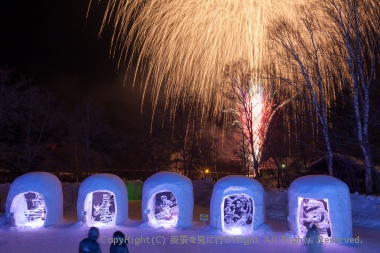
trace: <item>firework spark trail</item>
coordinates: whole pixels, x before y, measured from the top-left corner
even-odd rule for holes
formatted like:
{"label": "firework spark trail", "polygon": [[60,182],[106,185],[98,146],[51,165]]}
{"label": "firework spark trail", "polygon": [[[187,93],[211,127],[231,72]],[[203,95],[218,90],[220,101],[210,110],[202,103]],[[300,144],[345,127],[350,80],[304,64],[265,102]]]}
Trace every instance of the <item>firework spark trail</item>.
{"label": "firework spark trail", "polygon": [[[380,21],[380,2],[375,0],[325,0],[318,2],[311,2],[306,6],[300,6],[297,15],[298,23],[288,18],[274,21],[271,27],[270,41],[272,42],[271,59],[275,59],[278,63],[272,68],[279,72],[278,76],[293,83],[282,88],[282,92],[289,94],[294,93],[294,87],[307,97],[313,96],[309,93],[315,92],[316,100],[320,103],[326,98],[327,112],[331,109],[342,90],[353,89],[349,84],[350,74],[345,45],[346,41],[342,35],[344,29],[350,30],[350,36],[355,37],[354,19],[351,4],[359,4],[358,14],[360,19],[359,28],[363,35],[361,47],[368,51],[375,42],[374,36],[378,32]],[[311,124],[314,132],[313,136],[318,136],[318,118],[316,114],[308,119],[303,119]],[[311,80],[312,87],[306,88],[302,72],[297,66],[300,61]],[[295,108],[307,107],[307,98],[295,103]],[[291,121],[296,122],[297,114],[286,113],[287,122]],[[321,75],[325,78],[319,81],[316,69],[317,63]],[[341,27],[339,23],[340,14],[346,27]]]}
{"label": "firework spark trail", "polygon": [[[345,15],[345,2],[353,0],[227,0],[220,1],[212,0],[109,0],[103,22],[102,29],[109,24],[113,25],[114,30],[111,53],[112,57],[119,57],[119,67],[126,61],[131,66],[133,57],[129,58],[128,51],[138,58],[137,69],[141,70],[147,78],[145,88],[151,81],[153,85],[153,102],[157,102],[159,91],[163,88],[167,99],[173,99],[175,105],[180,99],[186,104],[190,99],[207,107],[213,105],[216,110],[213,115],[218,114],[227,101],[219,91],[225,88],[223,81],[223,72],[226,66],[242,60],[247,61],[253,71],[253,81],[258,81],[263,71],[263,66],[273,65],[283,73],[290,72],[295,69],[284,68],[273,53],[270,47],[273,43],[267,28],[284,20],[291,25],[291,29],[298,30],[298,35],[306,44],[300,45],[306,49],[311,46],[310,41],[304,40],[309,35],[302,22],[306,15],[317,21],[313,23],[319,24],[318,46],[328,49],[339,47],[339,43],[333,46],[326,42],[330,39],[325,35],[331,31],[336,33],[337,27],[326,13],[331,1],[339,4],[342,11],[341,15]],[[379,0],[363,0],[359,3],[364,6],[364,25],[371,23],[373,28],[378,20],[379,4]],[[324,64],[328,64],[329,59],[324,57]],[[281,50],[281,45],[277,43],[277,49]]]}
{"label": "firework spark trail", "polygon": [[[337,83],[331,76],[348,78],[349,72],[344,59],[344,42],[338,39],[339,28],[331,15],[334,10],[329,9],[332,2],[339,3],[340,12],[346,20],[350,14],[345,5],[350,0],[197,0],[109,0],[103,22],[102,29],[109,24],[113,24],[114,32],[112,42],[111,55],[119,58],[119,67],[126,61],[131,69],[133,59],[137,59],[136,69],[140,70],[146,78],[142,86],[145,91],[152,82],[152,101],[155,106],[162,90],[166,99],[166,106],[171,105],[170,111],[174,114],[178,106],[189,105],[190,109],[199,108],[205,116],[219,117],[224,109],[237,108],[233,101],[226,99],[224,92],[229,84],[224,79],[226,68],[240,61],[247,61],[252,83],[260,80],[264,88],[273,81],[260,78],[274,73],[282,79],[287,79],[295,84],[297,92],[307,94],[302,75],[289,52],[296,52],[310,75],[317,100],[321,102],[323,97],[333,101],[342,88],[343,83]],[[362,6],[360,15],[364,18],[361,28],[365,35],[369,30],[365,26],[376,27],[380,11],[379,0],[359,0]],[[307,101],[296,99],[294,108],[304,108],[301,118],[303,125],[311,124],[312,129],[318,130],[318,118],[313,114]],[[291,122],[297,122],[295,113],[285,113],[285,124],[288,131],[288,139],[291,139]],[[315,63],[320,64],[321,76],[325,77],[324,84],[318,87],[319,81],[315,72]],[[296,92],[293,86],[280,87],[285,96],[291,97]],[[305,116],[305,111],[314,116]],[[318,136],[318,132],[313,131],[313,136]],[[284,48],[290,46],[290,51]]]}
{"label": "firework spark trail", "polygon": [[248,145],[250,165],[254,176],[256,173],[254,165],[261,163],[262,155],[263,150],[270,124],[277,111],[283,107],[289,100],[284,100],[281,104],[275,105],[275,100],[265,93],[264,88],[258,83],[252,84],[250,81],[246,91],[247,94],[244,97],[245,108],[241,108],[239,112],[240,120],[243,126],[243,132],[248,142],[252,140],[252,145]]}
{"label": "firework spark trail", "polygon": [[241,105],[240,116],[240,120],[242,123],[243,131],[246,137],[245,139],[249,142],[252,141],[252,146],[248,145],[249,152],[251,165],[253,166],[254,162],[256,161],[260,162],[263,142],[263,136],[264,126],[266,125],[265,118],[265,113],[267,109],[266,99],[263,93],[263,89],[259,83],[253,84],[250,81],[247,89],[242,91],[245,93],[244,98],[243,105]]}
{"label": "firework spark trail", "polygon": [[226,79],[229,79],[229,87],[226,95],[230,100],[234,101],[234,107],[225,111],[230,119],[232,125],[238,128],[241,135],[239,141],[242,148],[242,154],[248,163],[244,162],[243,169],[246,172],[252,175],[256,175],[258,172],[258,165],[261,161],[261,157],[266,136],[267,131],[276,106],[274,106],[274,97],[270,98],[264,90],[260,82],[252,82],[250,73],[245,62],[240,62],[229,67],[226,71]]}
{"label": "firework spark trail", "polygon": [[227,101],[218,90],[224,89],[223,78],[223,72],[226,66],[241,60],[246,60],[254,71],[254,80],[259,79],[261,65],[267,60],[266,54],[267,26],[275,19],[284,16],[292,20],[295,15],[295,6],[306,1],[254,0],[245,0],[241,1],[233,0],[214,1],[194,0],[123,0],[109,0],[102,28],[112,22],[114,29],[112,56],[120,55],[119,65],[127,61],[127,54],[129,49],[138,59],[137,67],[144,71],[147,77],[145,88],[151,80],[154,84],[153,89],[153,102],[157,102],[159,91],[163,88],[167,99],[177,102],[181,99],[186,103],[200,103],[206,112],[212,104],[215,109],[213,116],[220,114],[220,108],[225,107]]}
{"label": "firework spark trail", "polygon": [[262,88],[258,85],[254,86],[252,84],[249,88],[249,99],[248,103],[250,104],[251,118],[252,125],[251,127],[253,131],[254,135],[254,140],[253,138],[254,143],[253,147],[254,149],[251,153],[253,152],[256,160],[260,161],[261,154],[261,150],[263,143],[262,136],[261,134],[263,126],[266,122],[263,122],[264,117],[264,111],[266,107],[263,94]]}

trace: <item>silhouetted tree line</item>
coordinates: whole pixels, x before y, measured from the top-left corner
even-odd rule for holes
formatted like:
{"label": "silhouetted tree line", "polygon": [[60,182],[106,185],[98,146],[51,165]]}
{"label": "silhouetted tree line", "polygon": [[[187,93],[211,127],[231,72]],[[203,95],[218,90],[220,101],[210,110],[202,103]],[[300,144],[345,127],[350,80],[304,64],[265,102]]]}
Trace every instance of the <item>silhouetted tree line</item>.
{"label": "silhouetted tree line", "polygon": [[117,153],[128,147],[128,143],[124,142],[119,130],[110,125],[105,115],[104,108],[96,103],[90,98],[86,98],[75,106],[74,110],[69,110],[51,93],[39,87],[30,79],[20,76],[12,69],[6,66],[0,66],[0,168],[2,181],[9,181],[21,174],[34,171],[47,171],[57,174],[61,179],[74,180],[81,180],[90,174],[105,171],[115,165]]}
{"label": "silhouetted tree line", "polygon": [[[36,171],[46,171],[56,174],[61,180],[74,181],[80,181],[91,174],[103,172],[113,173],[127,179],[143,179],[159,171],[176,171],[192,178],[211,175],[216,178],[223,168],[224,158],[218,158],[222,141],[221,138],[215,138],[215,124],[208,121],[201,121],[200,112],[195,108],[179,108],[176,118],[170,118],[169,112],[162,108],[157,108],[153,120],[150,111],[145,111],[135,125],[116,128],[107,117],[104,106],[97,104],[95,100],[89,97],[84,98],[75,106],[69,106],[32,80],[21,76],[14,70],[7,66],[0,66],[0,182],[10,182],[16,177],[25,173]],[[227,166],[226,170],[231,171],[231,166]],[[206,167],[210,172],[205,173]]]}

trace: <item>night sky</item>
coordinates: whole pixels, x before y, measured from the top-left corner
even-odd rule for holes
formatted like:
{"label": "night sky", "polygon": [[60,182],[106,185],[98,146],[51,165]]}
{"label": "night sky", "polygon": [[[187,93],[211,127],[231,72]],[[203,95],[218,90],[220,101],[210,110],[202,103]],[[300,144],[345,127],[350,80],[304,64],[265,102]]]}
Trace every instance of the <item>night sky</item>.
{"label": "night sky", "polygon": [[101,1],[100,6],[96,0],[92,5],[88,18],[86,16],[89,0],[57,0],[53,1],[45,0],[35,1],[5,0],[0,2],[0,29],[1,33],[0,48],[0,65],[6,64],[25,76],[33,79],[35,84],[46,87],[60,98],[67,106],[73,106],[81,101],[85,96],[91,96],[101,105],[106,107],[108,115],[114,121],[122,124],[126,123],[136,125],[141,117],[140,111],[141,97],[138,87],[132,90],[130,82],[123,87],[125,68],[117,69],[117,60],[109,57],[111,34],[110,27],[100,38],[98,35],[102,20],[106,1]]}

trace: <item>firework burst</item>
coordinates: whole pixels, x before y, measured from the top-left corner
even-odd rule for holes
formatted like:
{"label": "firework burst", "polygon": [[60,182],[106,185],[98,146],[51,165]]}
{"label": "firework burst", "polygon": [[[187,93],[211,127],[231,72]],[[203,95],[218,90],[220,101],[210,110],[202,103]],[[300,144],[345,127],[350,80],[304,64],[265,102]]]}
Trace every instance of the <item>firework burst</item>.
{"label": "firework burst", "polygon": [[[249,63],[253,82],[259,81],[264,74],[275,69],[277,73],[294,76],[294,68],[281,61],[273,51],[286,51],[281,44],[273,40],[268,28],[272,26],[283,28],[281,32],[287,33],[286,29],[297,31],[298,39],[306,43],[300,46],[304,57],[309,57],[308,52],[313,42],[307,39],[310,35],[304,20],[309,19],[319,26],[314,41],[321,50],[326,49],[326,56],[320,57],[323,68],[332,62],[328,54],[335,55],[341,53],[341,42],[332,41],[326,34],[339,30],[329,14],[331,5],[338,5],[340,15],[347,16],[351,15],[346,6],[356,2],[362,6],[360,15],[364,17],[364,29],[369,24],[373,27],[378,26],[379,0],[286,0],[206,0],[109,0],[104,17],[102,29],[111,23],[114,30],[112,42],[111,55],[119,59],[119,67],[125,63],[132,68],[132,59],[137,59],[136,69],[141,71],[146,78],[142,85],[145,89],[152,83],[152,100],[155,105],[160,93],[164,93],[168,102],[177,105],[181,103],[193,105],[200,104],[204,112],[212,111],[213,116],[219,115],[222,108],[232,107],[219,90],[225,90],[226,85],[223,81],[223,73],[226,67],[242,60]],[[288,23],[288,27],[278,25],[284,22]],[[272,33],[278,31],[271,29]],[[264,86],[266,82],[261,80]]]}
{"label": "firework burst", "polygon": [[[131,59],[137,55],[137,68],[143,71],[147,78],[142,87],[146,88],[149,83],[153,83],[152,101],[156,103],[161,90],[165,93],[167,99],[172,101],[176,106],[180,100],[187,104],[201,104],[204,112],[212,111],[213,116],[220,114],[221,110],[228,102],[219,91],[224,89],[223,74],[226,66],[242,60],[247,61],[253,71],[252,76],[254,82],[260,78],[260,67],[268,60],[267,53],[267,26],[273,21],[283,16],[291,20],[295,19],[296,6],[305,1],[258,0],[227,0],[219,1],[189,0],[110,0],[104,18],[103,27],[111,23],[114,29],[111,54],[119,57],[119,65],[127,61],[131,67]],[[129,52],[133,53],[130,58]]]}
{"label": "firework burst", "polygon": [[[330,104],[350,79],[350,67],[347,63],[348,50],[345,46],[345,39],[357,36],[354,32],[356,28],[351,22],[356,14],[360,16],[361,44],[353,47],[365,48],[359,54],[368,54],[375,40],[373,34],[378,34],[380,5],[379,0],[195,0],[109,0],[101,29],[110,24],[114,27],[111,51],[111,56],[119,58],[119,67],[127,61],[129,68],[135,67],[145,76],[145,81],[141,84],[145,92],[152,83],[152,103],[156,105],[160,95],[164,93],[167,105],[171,105],[171,111],[174,115],[180,105],[190,106],[189,111],[199,110],[203,116],[218,118],[223,110],[232,108],[237,109],[236,104],[224,95],[229,85],[224,75],[228,67],[240,62],[246,62],[251,83],[260,82],[264,90],[274,82],[291,84],[280,89],[285,97],[293,97],[294,92],[303,94],[306,99],[297,99],[293,108],[304,108],[301,122],[293,119],[299,115],[284,112],[289,142],[291,138],[291,121],[303,125],[312,125],[313,136],[318,136],[319,122],[326,121]],[[251,150],[259,150],[262,143],[258,142]],[[349,28],[346,38],[342,37],[342,30]],[[359,6],[358,12],[353,13],[352,4]],[[344,27],[338,21],[343,19]]]}

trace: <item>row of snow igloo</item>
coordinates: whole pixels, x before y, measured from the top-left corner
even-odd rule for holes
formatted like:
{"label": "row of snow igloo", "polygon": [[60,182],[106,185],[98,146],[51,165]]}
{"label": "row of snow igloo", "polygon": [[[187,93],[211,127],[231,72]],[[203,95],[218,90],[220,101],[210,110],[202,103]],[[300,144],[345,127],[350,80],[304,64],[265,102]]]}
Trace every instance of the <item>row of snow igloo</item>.
{"label": "row of snow igloo", "polygon": [[[351,204],[349,191],[347,185],[338,179],[328,176],[305,176],[294,181],[288,191],[288,219],[290,230],[296,235],[303,237],[310,225],[315,224],[318,228],[321,235],[325,237],[348,238],[352,236]],[[231,234],[249,234],[265,223],[265,191],[261,184],[254,179],[242,176],[227,176],[217,181],[214,186],[210,204],[210,225]],[[32,172],[19,177],[11,184],[6,203],[6,211],[15,226],[26,227],[45,227],[59,223],[63,218],[63,197],[61,184],[57,177],[49,173],[43,172]],[[153,175],[144,182],[142,196],[142,220],[152,227],[188,227],[192,225],[194,204],[193,184],[187,177],[171,172],[161,172]],[[78,194],[77,207],[78,221],[89,226],[114,226],[128,221],[128,193],[125,184],[118,176],[110,174],[97,174],[89,177],[81,183]]]}

